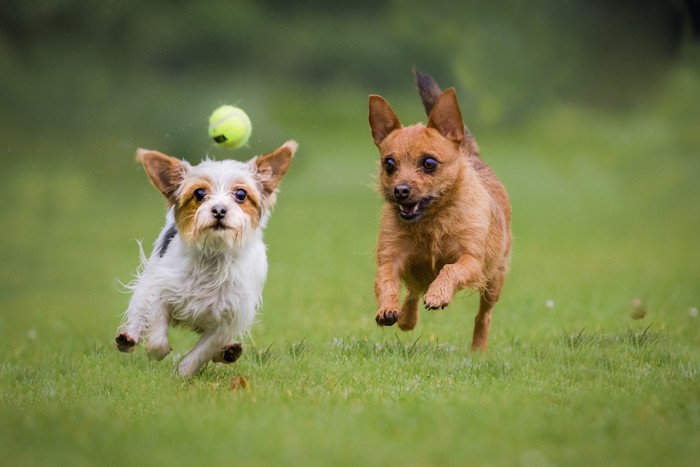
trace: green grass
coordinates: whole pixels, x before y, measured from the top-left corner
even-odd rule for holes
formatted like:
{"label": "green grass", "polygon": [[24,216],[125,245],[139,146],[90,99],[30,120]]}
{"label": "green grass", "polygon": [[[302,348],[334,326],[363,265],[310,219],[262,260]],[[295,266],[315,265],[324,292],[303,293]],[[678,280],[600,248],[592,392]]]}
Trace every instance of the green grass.
{"label": "green grass", "polygon": [[[161,363],[149,362],[141,350],[128,356],[114,350],[112,340],[129,297],[118,286],[137,268],[136,238],[151,244],[162,222],[163,202],[131,159],[134,145],[152,146],[193,159],[190,146],[172,149],[185,139],[200,152],[209,146],[196,128],[180,130],[171,138],[123,127],[95,128],[90,137],[74,133],[36,142],[21,132],[8,136],[3,185],[0,300],[0,451],[7,465],[366,465],[676,465],[696,465],[700,452],[700,324],[688,311],[700,305],[700,246],[700,189],[696,126],[679,124],[698,119],[697,108],[676,121],[677,109],[700,81],[681,74],[669,80],[668,91],[636,113],[617,114],[557,107],[518,127],[475,129],[485,156],[507,185],[513,200],[515,241],[511,275],[495,312],[489,351],[481,356],[467,351],[477,299],[462,292],[444,312],[422,312],[418,329],[408,334],[374,325],[373,253],[380,202],[372,189],[376,155],[366,127],[365,91],[330,90],[312,113],[299,114],[302,100],[283,93],[261,106],[252,152],[268,151],[290,136],[300,141],[300,152],[287,178],[266,234],[271,265],[262,311],[242,359],[233,366],[212,366],[189,382],[173,376],[176,359],[190,348],[195,336],[181,329],[173,332],[174,353]],[[639,322],[630,318],[633,298],[642,298],[649,311]],[[252,383],[247,391],[230,391],[229,381],[242,374]],[[398,104],[420,116],[416,98]],[[206,91],[192,88],[195,101]]]}

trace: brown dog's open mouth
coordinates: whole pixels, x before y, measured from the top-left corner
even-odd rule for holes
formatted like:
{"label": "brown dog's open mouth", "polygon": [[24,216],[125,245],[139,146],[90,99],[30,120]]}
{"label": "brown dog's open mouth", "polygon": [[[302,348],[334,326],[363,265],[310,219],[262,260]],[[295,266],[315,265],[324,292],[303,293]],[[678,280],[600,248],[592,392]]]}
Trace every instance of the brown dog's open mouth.
{"label": "brown dog's open mouth", "polygon": [[409,204],[399,204],[399,214],[402,219],[407,220],[412,220],[416,218],[421,214],[420,203],[411,203]]}
{"label": "brown dog's open mouth", "polygon": [[418,219],[424,215],[426,211],[426,207],[433,201],[433,197],[427,197],[422,199],[418,202],[412,203],[402,203],[398,204],[399,211],[399,215],[403,220],[410,221],[414,221]]}

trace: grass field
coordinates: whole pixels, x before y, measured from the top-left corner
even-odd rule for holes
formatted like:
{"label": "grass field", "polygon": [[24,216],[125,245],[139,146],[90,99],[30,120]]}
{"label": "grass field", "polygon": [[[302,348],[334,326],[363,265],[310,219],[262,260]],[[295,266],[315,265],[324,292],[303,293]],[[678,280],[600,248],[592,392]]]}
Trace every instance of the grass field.
{"label": "grass field", "polygon": [[[141,350],[129,356],[118,353],[111,343],[129,297],[120,291],[119,281],[128,281],[137,265],[137,238],[150,245],[162,224],[163,201],[131,158],[136,145],[151,146],[192,160],[210,148],[202,130],[167,107],[128,117],[125,111],[102,120],[83,115],[87,127],[64,134],[57,128],[46,138],[31,138],[32,130],[3,113],[6,147],[3,154],[0,307],[0,451],[6,466],[176,465],[486,465],[490,466],[697,465],[700,449],[700,319],[696,316],[700,301],[700,169],[697,102],[700,79],[679,70],[654,99],[632,112],[616,113],[558,105],[514,127],[474,129],[485,157],[509,188],[513,204],[515,238],[512,271],[495,312],[489,351],[481,356],[467,351],[477,299],[463,292],[444,312],[422,312],[418,328],[409,334],[374,325],[373,254],[380,203],[372,188],[376,156],[366,124],[366,90],[329,91],[312,102],[314,112],[299,112],[310,102],[283,91],[249,110],[257,128],[250,154],[273,149],[287,138],[298,139],[300,148],[266,233],[271,267],[261,315],[241,360],[233,366],[210,366],[194,380],[182,381],[172,374],[177,358],[190,348],[195,336],[181,329],[173,332],[174,353],[161,363],[151,363]],[[388,96],[406,122],[421,118],[416,96]],[[229,381],[239,374],[251,381],[248,390],[231,391]],[[216,104],[191,89],[202,116]],[[635,298],[648,309],[642,320],[631,319]]]}

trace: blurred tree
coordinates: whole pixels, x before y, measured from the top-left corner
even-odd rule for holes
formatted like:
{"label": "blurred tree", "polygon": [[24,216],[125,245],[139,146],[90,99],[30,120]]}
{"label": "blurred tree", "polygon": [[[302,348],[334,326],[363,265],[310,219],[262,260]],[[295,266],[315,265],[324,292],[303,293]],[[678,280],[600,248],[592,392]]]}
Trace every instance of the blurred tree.
{"label": "blurred tree", "polygon": [[96,64],[115,73],[149,73],[170,79],[194,73],[231,75],[300,82],[319,87],[334,82],[351,82],[375,91],[410,83],[409,69],[415,65],[435,75],[444,85],[459,84],[464,102],[485,121],[500,122],[519,118],[551,99],[567,99],[598,105],[621,105],[650,87],[698,30],[699,0],[502,0],[495,2],[433,0],[429,2],[389,0],[357,0],[349,2],[266,0],[242,0],[227,3],[216,0],[189,2],[181,0],[103,0],[91,3],[85,0],[5,0],[0,3],[0,57],[9,53],[15,58],[5,61],[8,68],[16,62],[17,73],[32,72],[60,57],[68,63]]}

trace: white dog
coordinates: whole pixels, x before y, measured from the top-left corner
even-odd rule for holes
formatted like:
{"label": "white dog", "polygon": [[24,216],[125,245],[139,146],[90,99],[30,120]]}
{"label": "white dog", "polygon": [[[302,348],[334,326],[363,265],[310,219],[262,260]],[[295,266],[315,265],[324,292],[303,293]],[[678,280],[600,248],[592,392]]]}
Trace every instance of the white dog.
{"label": "white dog", "polygon": [[133,294],[122,325],[115,340],[119,351],[130,352],[143,340],[147,354],[151,359],[162,360],[171,350],[168,337],[169,325],[186,325],[202,335],[195,347],[179,362],[178,373],[184,377],[189,377],[196,373],[209,361],[232,363],[242,354],[242,345],[236,341],[249,331],[260,303],[267,272],[267,258],[262,232],[275,202],[277,185],[288,169],[297,147],[297,142],[289,141],[272,153],[256,157],[245,163],[231,160],[219,161],[206,160],[195,166],[155,151],[138,149],[137,158],[143,165],[152,182],[166,197],[168,204],[166,222],[149,259],[141,252],[141,272],[131,287]]}

